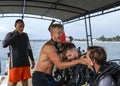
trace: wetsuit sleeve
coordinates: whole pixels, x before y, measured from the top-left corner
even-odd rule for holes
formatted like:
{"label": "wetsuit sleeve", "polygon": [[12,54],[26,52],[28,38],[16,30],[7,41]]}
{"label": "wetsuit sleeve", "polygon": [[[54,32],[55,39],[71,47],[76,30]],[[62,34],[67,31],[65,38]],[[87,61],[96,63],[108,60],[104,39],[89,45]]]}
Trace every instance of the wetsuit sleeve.
{"label": "wetsuit sleeve", "polygon": [[33,54],[31,49],[28,49],[29,55],[31,60],[34,61]]}
{"label": "wetsuit sleeve", "polygon": [[112,80],[111,76],[106,76],[105,78],[100,81],[98,86],[114,86],[112,84]]}
{"label": "wetsuit sleeve", "polygon": [[[12,35],[12,33],[9,33],[5,36],[5,38],[2,43],[4,48],[8,47],[11,43],[14,43],[16,37],[20,34],[18,32],[16,32]],[[11,35],[12,35],[12,36]]]}
{"label": "wetsuit sleeve", "polygon": [[28,44],[28,50],[29,56],[32,61],[34,61],[32,49],[30,44],[29,37],[28,39],[29,43]]}

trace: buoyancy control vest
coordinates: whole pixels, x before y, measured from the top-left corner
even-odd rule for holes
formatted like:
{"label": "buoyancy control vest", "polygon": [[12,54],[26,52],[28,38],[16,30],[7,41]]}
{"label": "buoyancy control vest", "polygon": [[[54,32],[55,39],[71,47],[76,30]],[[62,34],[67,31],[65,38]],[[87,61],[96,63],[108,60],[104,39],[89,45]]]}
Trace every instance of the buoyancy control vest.
{"label": "buoyancy control vest", "polygon": [[100,68],[100,72],[102,73],[99,73],[93,83],[92,81],[90,86],[98,86],[98,85],[102,79],[103,79],[107,76],[111,76],[113,80],[113,82],[109,82],[115,84],[112,86],[120,86],[120,67],[117,63],[113,62],[108,62]]}

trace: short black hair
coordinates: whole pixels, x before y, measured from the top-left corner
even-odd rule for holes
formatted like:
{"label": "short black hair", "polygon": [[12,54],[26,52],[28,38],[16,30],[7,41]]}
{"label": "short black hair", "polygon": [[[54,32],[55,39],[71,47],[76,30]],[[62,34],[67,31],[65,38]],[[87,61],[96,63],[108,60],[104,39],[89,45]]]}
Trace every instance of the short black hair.
{"label": "short black hair", "polygon": [[61,51],[64,55],[68,50],[75,48],[77,47],[72,43],[68,42],[67,42],[65,43],[64,43],[62,47],[60,48],[62,48]]}
{"label": "short black hair", "polygon": [[97,63],[97,64],[102,65],[106,63],[107,56],[106,52],[104,48],[100,46],[91,46],[89,47],[88,48],[89,52],[90,50],[90,56],[89,54],[90,58],[91,59],[95,59]]}
{"label": "short black hair", "polygon": [[19,21],[23,23],[24,25],[24,21],[21,19],[17,19],[15,22],[15,27],[16,25]]}

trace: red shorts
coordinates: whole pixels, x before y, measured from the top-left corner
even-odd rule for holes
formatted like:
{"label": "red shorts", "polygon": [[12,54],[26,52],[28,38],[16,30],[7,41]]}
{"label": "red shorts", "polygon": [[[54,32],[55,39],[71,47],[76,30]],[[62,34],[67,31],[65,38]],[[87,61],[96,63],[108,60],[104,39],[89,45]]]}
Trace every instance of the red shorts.
{"label": "red shorts", "polygon": [[9,70],[9,81],[12,82],[19,82],[21,80],[25,80],[29,78],[31,78],[30,67],[28,66],[26,67],[21,67],[13,68]]}

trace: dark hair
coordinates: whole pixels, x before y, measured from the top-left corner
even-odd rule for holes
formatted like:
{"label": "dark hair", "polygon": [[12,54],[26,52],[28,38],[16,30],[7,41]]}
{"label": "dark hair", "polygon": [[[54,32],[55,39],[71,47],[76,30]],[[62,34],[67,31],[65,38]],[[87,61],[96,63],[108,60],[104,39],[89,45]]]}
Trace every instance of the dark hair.
{"label": "dark hair", "polygon": [[15,22],[15,27],[16,25],[19,21],[23,23],[24,25],[24,21],[21,19],[17,19]]}
{"label": "dark hair", "polygon": [[61,30],[65,29],[64,28],[62,24],[52,24],[49,29],[50,33],[54,28],[58,27],[63,29]]}
{"label": "dark hair", "polygon": [[61,48],[61,52],[64,54],[69,50],[75,48],[76,48],[74,44],[69,42],[65,43],[64,43]]}
{"label": "dark hair", "polygon": [[102,65],[106,63],[107,56],[106,52],[104,48],[100,46],[91,46],[87,48],[89,49],[87,50],[90,50],[90,57],[91,59],[95,59],[97,63],[97,64]]}

